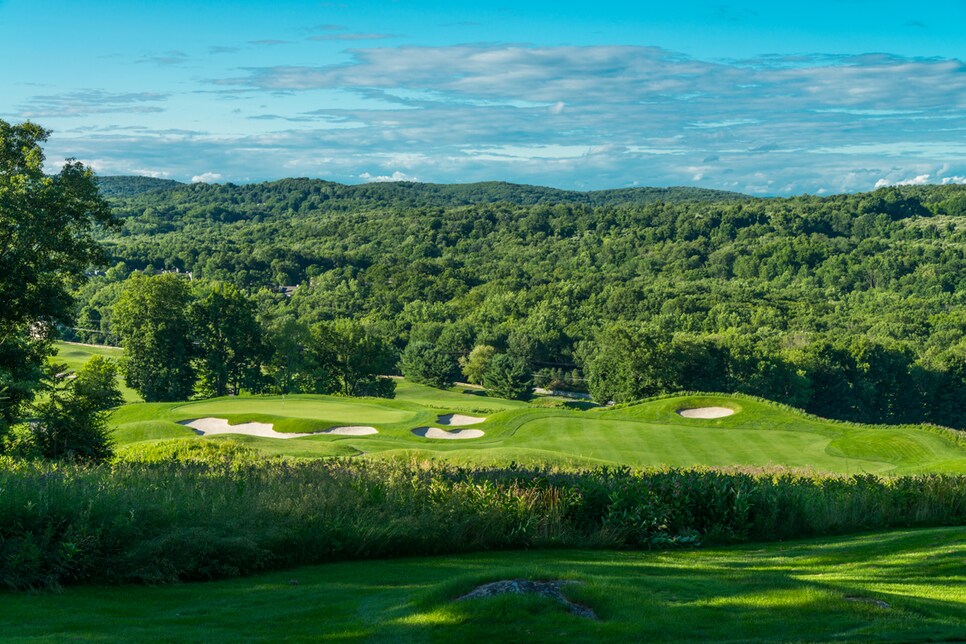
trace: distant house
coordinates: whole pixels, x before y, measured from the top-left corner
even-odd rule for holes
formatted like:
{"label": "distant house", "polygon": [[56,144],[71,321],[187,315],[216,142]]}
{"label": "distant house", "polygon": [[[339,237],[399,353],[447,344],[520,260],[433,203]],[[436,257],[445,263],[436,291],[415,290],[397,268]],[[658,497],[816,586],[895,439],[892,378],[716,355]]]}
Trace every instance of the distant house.
{"label": "distant house", "polygon": [[290,298],[298,287],[299,286],[296,285],[292,286],[278,286],[278,292]]}
{"label": "distant house", "polygon": [[181,272],[179,268],[177,267],[171,269],[165,269],[160,271],[159,274],[173,274],[179,276],[187,277],[189,280],[193,280],[193,273],[190,271]]}

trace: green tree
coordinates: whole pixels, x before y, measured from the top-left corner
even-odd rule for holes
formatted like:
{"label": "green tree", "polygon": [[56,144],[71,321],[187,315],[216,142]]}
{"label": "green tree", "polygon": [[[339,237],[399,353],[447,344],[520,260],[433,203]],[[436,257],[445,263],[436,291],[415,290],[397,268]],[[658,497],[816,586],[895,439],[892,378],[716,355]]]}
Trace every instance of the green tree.
{"label": "green tree", "polygon": [[399,365],[403,375],[411,381],[443,389],[452,387],[458,372],[456,363],[450,354],[431,343],[417,341],[409,343],[401,355]]}
{"label": "green tree", "polygon": [[460,360],[460,364],[463,374],[467,379],[467,381],[473,384],[482,384],[488,366],[496,352],[496,348],[490,345],[476,345],[468,355]]}
{"label": "green tree", "polygon": [[315,392],[320,393],[338,393],[345,396],[372,396],[393,398],[395,390],[395,381],[380,376],[389,372],[394,362],[394,356],[391,346],[359,321],[344,319],[316,325],[312,331],[312,343],[310,350],[314,364]]}
{"label": "green tree", "polygon": [[584,368],[590,393],[599,402],[613,401],[619,403],[632,402],[656,394],[680,389],[676,379],[679,365],[675,363],[672,348],[663,334],[652,329],[622,324],[615,324],[605,329],[598,336],[595,342],[584,347]]}
{"label": "green tree", "polygon": [[197,370],[200,377],[200,386],[203,394],[211,396],[237,395],[243,388],[256,391],[260,389],[262,380],[261,367],[266,352],[261,325],[256,318],[254,302],[233,285],[219,282],[191,304],[191,318],[194,334],[197,341]]}
{"label": "green tree", "polygon": [[526,360],[507,354],[496,354],[489,362],[484,377],[484,385],[488,392],[499,397],[524,400],[530,397],[532,388],[532,375]]}
{"label": "green tree", "polygon": [[93,173],[82,164],[69,160],[57,175],[44,174],[44,155],[41,147],[50,133],[34,123],[10,124],[0,119],[0,304],[0,435],[19,418],[41,384],[44,363],[51,353],[56,324],[69,324],[71,317],[71,291],[84,280],[84,272],[89,266],[103,263],[103,253],[92,235],[95,227],[116,225],[107,204],[99,194]]}
{"label": "green tree", "polygon": [[36,405],[36,418],[30,425],[38,450],[45,458],[62,460],[100,461],[113,455],[113,442],[107,420],[110,409],[123,402],[117,383],[118,368],[112,360],[99,356],[94,356],[75,374],[60,372],[53,377],[54,382],[46,399]]}
{"label": "green tree", "polygon": [[135,274],[126,282],[125,289],[113,308],[113,325],[120,337],[126,354],[125,375],[127,386],[137,390],[147,402],[186,400],[194,393],[195,374],[192,364],[194,353],[189,309],[191,298],[188,282],[172,274],[149,276]]}
{"label": "green tree", "polygon": [[265,323],[265,340],[268,346],[268,357],[266,367],[266,373],[270,383],[270,388],[274,393],[285,394],[295,392],[309,393],[314,391],[313,376],[315,369],[310,349],[312,342],[312,334],[308,326],[289,314],[281,316]]}

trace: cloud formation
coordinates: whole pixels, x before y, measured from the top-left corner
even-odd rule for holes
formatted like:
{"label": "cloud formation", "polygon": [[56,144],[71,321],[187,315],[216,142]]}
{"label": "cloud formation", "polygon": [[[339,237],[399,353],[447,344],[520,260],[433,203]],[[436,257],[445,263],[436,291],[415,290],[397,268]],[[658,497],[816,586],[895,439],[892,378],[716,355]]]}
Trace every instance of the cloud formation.
{"label": "cloud formation", "polygon": [[375,40],[394,38],[399,36],[394,34],[378,33],[329,33],[327,34],[322,34],[309,37],[309,40],[318,41],[352,41]]}
{"label": "cloud formation", "polygon": [[390,182],[418,182],[419,178],[411,176],[399,171],[395,171],[390,175],[380,175],[374,176],[367,172],[361,174],[358,177],[369,183]]}
{"label": "cloud formation", "polygon": [[19,116],[25,118],[42,118],[117,113],[148,113],[165,111],[158,104],[168,99],[168,94],[149,92],[127,92],[119,93],[100,90],[83,90],[56,94],[35,96],[28,102],[19,107]]}
{"label": "cloud formation", "polygon": [[[966,82],[966,65],[961,60],[905,58],[883,54],[856,56],[767,56],[741,61],[706,61],[651,46],[535,47],[507,45],[465,45],[438,47],[380,47],[350,50],[348,61],[335,65],[250,67],[234,77],[213,81],[218,90],[240,97],[272,97],[272,108],[250,107],[241,121],[283,128],[269,132],[240,131],[231,136],[162,137],[127,135],[124,142],[103,136],[73,141],[83,146],[99,137],[97,150],[118,149],[136,138],[142,155],[163,160],[157,169],[177,175],[201,161],[228,179],[271,178],[298,173],[349,181],[399,180],[462,181],[497,179],[583,189],[639,185],[694,185],[760,194],[855,191],[904,182],[955,182],[966,174]],[[323,25],[313,30],[318,39],[352,36],[342,25]],[[355,95],[359,100],[325,106],[332,93]]]}

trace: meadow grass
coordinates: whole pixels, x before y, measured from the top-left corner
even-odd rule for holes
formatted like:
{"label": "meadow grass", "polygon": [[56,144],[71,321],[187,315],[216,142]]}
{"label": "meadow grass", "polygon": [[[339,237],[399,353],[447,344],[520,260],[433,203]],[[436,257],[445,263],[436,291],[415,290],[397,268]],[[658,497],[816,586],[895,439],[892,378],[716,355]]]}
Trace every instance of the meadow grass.
{"label": "meadow grass", "polygon": [[473,468],[420,461],[383,461],[368,459],[267,460],[258,451],[230,441],[192,441],[139,444],[114,464],[95,466],[0,460],[0,587],[25,588],[93,582],[150,583],[205,580],[328,561],[493,549],[565,547],[648,548],[781,539],[903,526],[962,525],[966,520],[966,481],[964,477],[938,474],[882,479],[871,475],[832,477],[761,471],[676,470],[632,471],[628,469],[566,470],[511,467]]}
{"label": "meadow grass", "polygon": [[[87,587],[50,593],[0,594],[0,630],[7,641],[109,640],[138,641],[250,641],[313,640],[397,642],[469,641],[596,642],[626,641],[805,642],[828,641],[863,642],[958,641],[966,630],[966,540],[961,529],[900,530],[861,536],[739,547],[653,552],[562,550],[485,553],[332,564],[261,575],[250,579],[160,587]],[[572,580],[563,590],[569,599],[594,609],[599,621],[574,616],[553,600],[509,595],[458,602],[452,601],[483,582],[512,578]]]}

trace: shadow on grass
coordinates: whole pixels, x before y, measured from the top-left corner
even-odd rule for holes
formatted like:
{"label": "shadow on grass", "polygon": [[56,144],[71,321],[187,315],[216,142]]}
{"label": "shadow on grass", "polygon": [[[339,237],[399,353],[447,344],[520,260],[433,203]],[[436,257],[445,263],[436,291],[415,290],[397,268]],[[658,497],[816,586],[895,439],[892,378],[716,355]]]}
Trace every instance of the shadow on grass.
{"label": "shadow on grass", "polygon": [[[73,588],[58,594],[0,596],[0,627],[7,637],[142,639],[163,634],[166,639],[238,640],[323,639],[338,641],[575,641],[891,641],[954,640],[966,631],[966,585],[963,574],[964,543],[960,530],[943,529],[892,533],[763,547],[667,552],[550,551],[501,553],[332,564],[226,582],[150,588]],[[483,583],[514,578],[575,580],[562,590],[569,600],[591,607],[602,619],[595,621],[570,614],[562,604],[548,598],[506,595],[457,602],[453,600]]]}

